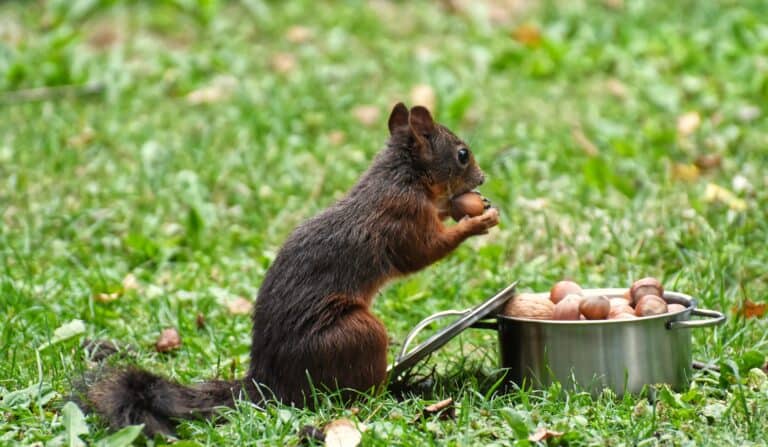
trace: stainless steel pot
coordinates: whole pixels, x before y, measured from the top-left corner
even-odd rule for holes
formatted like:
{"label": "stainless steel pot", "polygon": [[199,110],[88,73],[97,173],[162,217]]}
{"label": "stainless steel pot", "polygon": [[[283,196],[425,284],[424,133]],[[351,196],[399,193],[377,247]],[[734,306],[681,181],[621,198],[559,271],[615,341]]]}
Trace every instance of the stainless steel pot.
{"label": "stainless steel pot", "polygon": [[[466,325],[467,315],[479,315],[478,307],[463,311],[446,311],[435,314],[423,320],[408,334],[393,369],[395,373],[401,373],[400,361],[414,356],[415,351],[423,348],[426,342],[409,353],[408,348],[418,333],[432,322],[450,316],[461,316],[465,326],[496,330],[498,334],[501,364],[508,372],[507,378],[519,386],[541,388],[557,381],[570,388],[575,386],[596,393],[607,387],[620,395],[639,392],[646,384],[666,383],[676,389],[682,389],[687,386],[691,373],[691,335],[687,329],[719,325],[724,322],[725,316],[720,312],[696,308],[696,299],[678,292],[664,292],[666,302],[683,304],[687,309],[673,313],[627,320],[570,321],[549,321],[510,317],[498,313],[500,299],[496,297],[494,314],[491,320],[478,318]],[[598,296],[621,297],[626,289],[585,289],[584,296]],[[691,320],[692,317],[705,317],[705,320]],[[439,338],[442,332],[427,340]],[[544,298],[549,293],[540,293]],[[443,336],[442,344],[448,341]]]}

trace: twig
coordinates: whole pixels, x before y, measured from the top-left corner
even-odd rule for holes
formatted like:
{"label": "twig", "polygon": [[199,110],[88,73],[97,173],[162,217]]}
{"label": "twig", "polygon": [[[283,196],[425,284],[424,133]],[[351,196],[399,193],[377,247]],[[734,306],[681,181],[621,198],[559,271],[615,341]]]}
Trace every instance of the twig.
{"label": "twig", "polygon": [[72,96],[93,96],[102,94],[105,89],[104,83],[92,83],[83,85],[69,85],[18,90],[0,94],[0,105],[7,105],[28,102],[33,102]]}

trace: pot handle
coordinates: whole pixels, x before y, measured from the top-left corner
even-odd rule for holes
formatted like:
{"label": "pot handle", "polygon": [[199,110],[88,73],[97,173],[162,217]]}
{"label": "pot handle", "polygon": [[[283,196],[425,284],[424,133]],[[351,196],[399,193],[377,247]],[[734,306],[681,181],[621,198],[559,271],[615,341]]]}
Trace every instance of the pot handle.
{"label": "pot handle", "polygon": [[723,313],[717,311],[705,309],[700,309],[694,308],[691,313],[691,316],[709,317],[708,319],[700,320],[669,321],[666,325],[667,329],[682,329],[704,327],[714,326],[722,324],[725,321],[726,317]]}
{"label": "pot handle", "polygon": [[447,310],[436,313],[421,320],[407,335],[400,351],[396,358],[396,362],[400,362],[402,358],[406,356],[408,347],[418,334],[427,326],[433,322],[442,318],[452,316],[464,316],[472,309],[467,309],[465,310]]}

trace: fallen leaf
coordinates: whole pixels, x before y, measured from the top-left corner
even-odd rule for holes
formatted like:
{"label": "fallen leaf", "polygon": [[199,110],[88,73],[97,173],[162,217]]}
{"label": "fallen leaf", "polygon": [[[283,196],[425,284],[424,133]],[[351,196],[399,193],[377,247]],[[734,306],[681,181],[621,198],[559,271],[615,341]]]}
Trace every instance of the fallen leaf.
{"label": "fallen leaf", "polygon": [[752,105],[746,105],[739,108],[738,112],[738,116],[741,121],[747,122],[752,121],[759,117],[761,113],[761,111],[759,107]]}
{"label": "fallen leaf", "polygon": [[701,118],[698,112],[689,112],[678,117],[677,122],[677,129],[678,133],[682,136],[687,136],[693,133],[699,126],[701,122]]}
{"label": "fallen leaf", "polygon": [[114,25],[115,24],[103,24],[96,27],[90,34],[87,39],[88,44],[92,47],[101,50],[105,49],[114,45],[120,40],[121,36]]}
{"label": "fallen leaf", "polygon": [[572,136],[579,147],[583,150],[586,155],[590,156],[594,156],[598,155],[599,151],[595,144],[584,134],[581,128],[577,126],[572,129]]}
{"label": "fallen leaf", "polygon": [[238,297],[233,300],[229,301],[226,306],[230,314],[237,315],[241,315],[250,314],[253,306],[251,301],[246,299],[242,297]]}
{"label": "fallen leaf", "polygon": [[353,116],[362,124],[368,126],[373,125],[378,122],[380,114],[379,108],[375,106],[371,105],[365,105],[361,106],[355,107],[352,111]]}
{"label": "fallen leaf", "polygon": [[523,24],[512,31],[512,37],[523,45],[530,47],[535,47],[540,45],[542,38],[540,29],[536,26],[532,24]]}
{"label": "fallen leaf", "polygon": [[214,103],[229,99],[233,93],[237,85],[237,79],[231,76],[225,75],[214,77],[209,85],[204,86],[187,94],[186,98],[189,103],[193,105]]}
{"label": "fallen leaf", "polygon": [[605,85],[606,89],[609,93],[615,97],[622,99],[627,98],[627,87],[618,79],[613,78],[607,80]]}
{"label": "fallen leaf", "polygon": [[361,431],[357,428],[353,422],[347,419],[338,419],[326,425],[324,432],[325,440],[325,445],[329,447],[355,447],[359,445],[362,439]]}
{"label": "fallen leaf", "polygon": [[86,332],[86,327],[84,321],[77,319],[75,319],[63,324],[54,330],[52,337],[46,342],[36,349],[39,351],[56,344],[82,334]]}
{"label": "fallen leaf", "polygon": [[111,293],[99,293],[94,296],[95,300],[101,303],[108,303],[116,300],[119,298],[120,294],[119,292],[115,292]]}
{"label": "fallen leaf", "polygon": [[327,136],[328,139],[331,144],[336,146],[340,145],[345,141],[346,135],[343,131],[339,130],[335,130],[330,132]]}
{"label": "fallen leaf", "polygon": [[768,303],[755,303],[748,299],[746,299],[740,308],[735,305],[732,309],[733,314],[740,314],[747,318],[761,318],[765,315],[768,310]]}
{"label": "fallen leaf", "polygon": [[539,442],[551,438],[563,436],[564,432],[553,431],[548,429],[544,427],[538,427],[536,431],[533,434],[529,435],[528,440],[532,442]]}
{"label": "fallen leaf", "polygon": [[697,180],[700,176],[700,171],[698,167],[691,164],[676,163],[672,165],[671,172],[671,178],[674,180],[689,182],[693,182]]}
{"label": "fallen leaf", "polygon": [[747,178],[741,175],[735,175],[732,180],[732,187],[734,191],[739,192],[753,192],[753,187]]}
{"label": "fallen leaf", "polygon": [[68,138],[67,141],[68,146],[78,149],[82,148],[89,144],[93,140],[95,136],[95,132],[90,126],[86,126],[79,133]]}
{"label": "fallen leaf", "polygon": [[271,59],[270,64],[273,70],[280,74],[286,74],[291,72],[295,70],[298,64],[295,56],[289,53],[275,53]]}
{"label": "fallen leaf", "polygon": [[205,326],[205,318],[204,314],[200,313],[198,313],[196,317],[196,327],[199,329],[203,329]]}
{"label": "fallen leaf", "polygon": [[704,154],[700,155],[695,159],[694,163],[699,169],[704,170],[710,170],[715,169],[720,167],[722,162],[722,157],[718,154],[711,153],[713,154]]}
{"label": "fallen leaf", "polygon": [[175,328],[165,328],[161,333],[156,343],[156,350],[162,353],[169,352],[176,349],[180,347],[182,343],[181,338],[178,332]]}
{"label": "fallen leaf", "polygon": [[122,286],[125,291],[131,290],[136,290],[140,287],[137,279],[135,275],[129,272],[122,281]]}
{"label": "fallen leaf", "polygon": [[436,95],[434,90],[431,86],[424,84],[413,86],[410,93],[411,103],[414,105],[421,105],[434,112],[436,105]]}
{"label": "fallen leaf", "polygon": [[297,44],[304,43],[310,40],[313,35],[312,30],[306,27],[299,25],[295,25],[288,28],[285,35],[286,38],[289,42]]}
{"label": "fallen leaf", "polygon": [[298,432],[299,443],[303,445],[306,444],[313,440],[319,442],[325,442],[325,435],[322,430],[312,425],[304,425]]}
{"label": "fallen leaf", "polygon": [[732,192],[724,188],[712,183],[708,183],[704,195],[704,200],[708,202],[719,202],[724,204],[735,211],[743,211],[747,209],[747,205],[745,201],[739,198]]}

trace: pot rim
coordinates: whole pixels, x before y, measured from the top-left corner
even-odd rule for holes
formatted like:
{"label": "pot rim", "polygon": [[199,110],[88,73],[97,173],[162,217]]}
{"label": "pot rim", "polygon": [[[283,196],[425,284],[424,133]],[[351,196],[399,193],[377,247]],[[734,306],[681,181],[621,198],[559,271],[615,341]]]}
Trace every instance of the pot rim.
{"label": "pot rim", "polygon": [[[500,322],[505,320],[519,322],[532,323],[546,325],[602,325],[627,324],[657,320],[666,320],[696,309],[697,305],[697,300],[689,295],[678,292],[670,291],[664,291],[663,298],[668,302],[675,303],[684,305],[687,308],[674,312],[669,312],[662,314],[649,316],[639,317],[633,319],[595,320],[548,320],[509,316],[499,313],[494,316]],[[593,289],[583,289],[582,294],[585,297],[606,296],[609,298],[623,298],[627,288],[597,288]],[[549,299],[549,292],[541,292],[535,293],[521,292],[527,294]]]}

